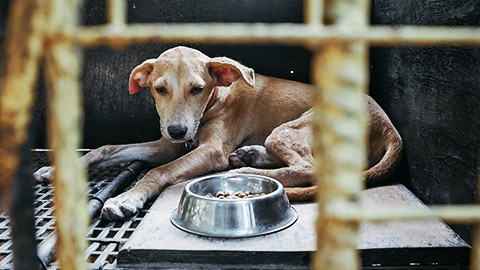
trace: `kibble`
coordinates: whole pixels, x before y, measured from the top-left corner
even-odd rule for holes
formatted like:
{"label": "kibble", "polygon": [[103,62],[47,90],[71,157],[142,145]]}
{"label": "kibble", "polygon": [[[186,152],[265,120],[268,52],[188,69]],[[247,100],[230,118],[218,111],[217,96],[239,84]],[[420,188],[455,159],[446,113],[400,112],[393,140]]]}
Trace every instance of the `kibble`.
{"label": "kibble", "polygon": [[267,193],[260,193],[254,194],[250,191],[238,191],[234,192],[224,191],[218,191],[215,196],[210,193],[206,194],[205,197],[209,198],[228,199],[237,199],[250,198],[254,198],[262,196],[266,194]]}

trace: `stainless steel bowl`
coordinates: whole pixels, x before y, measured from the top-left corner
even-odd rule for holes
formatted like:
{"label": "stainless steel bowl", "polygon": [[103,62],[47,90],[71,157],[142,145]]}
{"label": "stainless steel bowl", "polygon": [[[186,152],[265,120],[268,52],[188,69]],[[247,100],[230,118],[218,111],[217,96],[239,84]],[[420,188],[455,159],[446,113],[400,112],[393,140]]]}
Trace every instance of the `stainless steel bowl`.
{"label": "stainless steel bowl", "polygon": [[[189,183],[185,187],[177,209],[173,211],[170,221],[178,228],[188,232],[200,235],[218,237],[248,237],[266,234],[281,230],[293,224],[297,219],[298,215],[289,202],[281,183],[271,178],[261,176],[237,174],[238,175],[220,175],[204,177]],[[209,193],[214,195],[220,191],[227,191],[231,192],[242,191],[250,191],[254,193],[267,193],[259,197],[236,199],[227,199],[209,198],[204,195]]]}

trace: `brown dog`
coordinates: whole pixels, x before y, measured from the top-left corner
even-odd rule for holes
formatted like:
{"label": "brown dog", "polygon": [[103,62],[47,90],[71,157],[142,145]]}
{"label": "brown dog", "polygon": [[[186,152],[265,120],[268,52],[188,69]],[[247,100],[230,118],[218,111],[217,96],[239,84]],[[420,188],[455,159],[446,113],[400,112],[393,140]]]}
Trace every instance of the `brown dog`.
{"label": "brown dog", "polygon": [[[253,166],[232,170],[236,172],[261,174],[276,178],[287,187],[303,187],[312,185],[312,156],[310,146],[311,130],[309,124],[312,86],[296,82],[254,74],[253,70],[231,59],[223,57],[211,58],[196,50],[185,47],[176,47],[164,52],[156,59],[147,60],[133,70],[130,76],[130,93],[135,94],[142,87],[150,87],[160,119],[161,140],[139,144],[100,147],[81,158],[90,166],[103,167],[135,160],[140,160],[161,165],[151,170],[130,190],[106,201],[101,216],[109,221],[127,218],[135,214],[147,200],[159,194],[163,188],[176,182],[212,172],[222,171],[232,167]],[[368,98],[368,110],[370,114],[370,140],[369,163],[377,164],[364,173],[367,182],[375,182],[390,176],[401,158],[402,144],[400,137],[384,112],[372,99]],[[34,174],[38,180],[52,178],[53,167],[43,167]],[[293,199],[305,199],[311,189],[287,190]]]}

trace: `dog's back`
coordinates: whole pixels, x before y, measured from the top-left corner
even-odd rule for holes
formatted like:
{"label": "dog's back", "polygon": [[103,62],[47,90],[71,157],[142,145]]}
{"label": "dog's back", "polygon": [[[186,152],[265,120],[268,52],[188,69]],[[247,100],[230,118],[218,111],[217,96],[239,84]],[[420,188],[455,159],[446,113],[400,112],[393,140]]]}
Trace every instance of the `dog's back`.
{"label": "dog's back", "polygon": [[[231,93],[236,101],[234,106],[238,106],[237,110],[243,115],[239,117],[245,125],[249,125],[246,128],[250,133],[242,145],[257,144],[263,144],[267,136],[271,134],[272,130],[282,124],[298,118],[305,112],[311,108],[313,86],[293,81],[290,81],[257,74],[255,87],[245,87],[244,83],[240,82],[232,86]],[[243,123],[231,123],[237,125]]]}

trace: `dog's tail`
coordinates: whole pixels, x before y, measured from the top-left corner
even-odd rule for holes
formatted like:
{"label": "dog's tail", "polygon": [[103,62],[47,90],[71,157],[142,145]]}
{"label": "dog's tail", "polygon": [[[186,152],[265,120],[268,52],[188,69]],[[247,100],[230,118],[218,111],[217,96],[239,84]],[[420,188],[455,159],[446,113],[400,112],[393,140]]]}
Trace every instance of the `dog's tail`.
{"label": "dog's tail", "polygon": [[365,180],[366,185],[371,185],[376,184],[383,180],[387,179],[389,177],[393,174],[400,163],[403,153],[403,145],[402,140],[396,129],[392,128],[388,132],[387,138],[389,138],[386,142],[385,153],[380,161],[372,167],[367,170],[363,173],[363,177]]}
{"label": "dog's tail", "polygon": [[[390,139],[386,147],[386,151],[381,160],[375,165],[363,173],[363,177],[367,185],[371,185],[379,183],[381,181],[386,179],[392,175],[399,164],[401,160],[403,152],[403,145],[402,140],[397,131],[394,128],[389,135]],[[290,201],[309,201],[313,200],[317,193],[316,186],[309,186],[307,187],[303,187],[285,188],[286,194]]]}
{"label": "dog's tail", "polygon": [[309,201],[313,200],[317,192],[316,190],[316,186],[310,186],[306,187],[297,187],[285,188],[285,190],[286,194],[290,201],[297,201],[295,202],[304,201]]}

